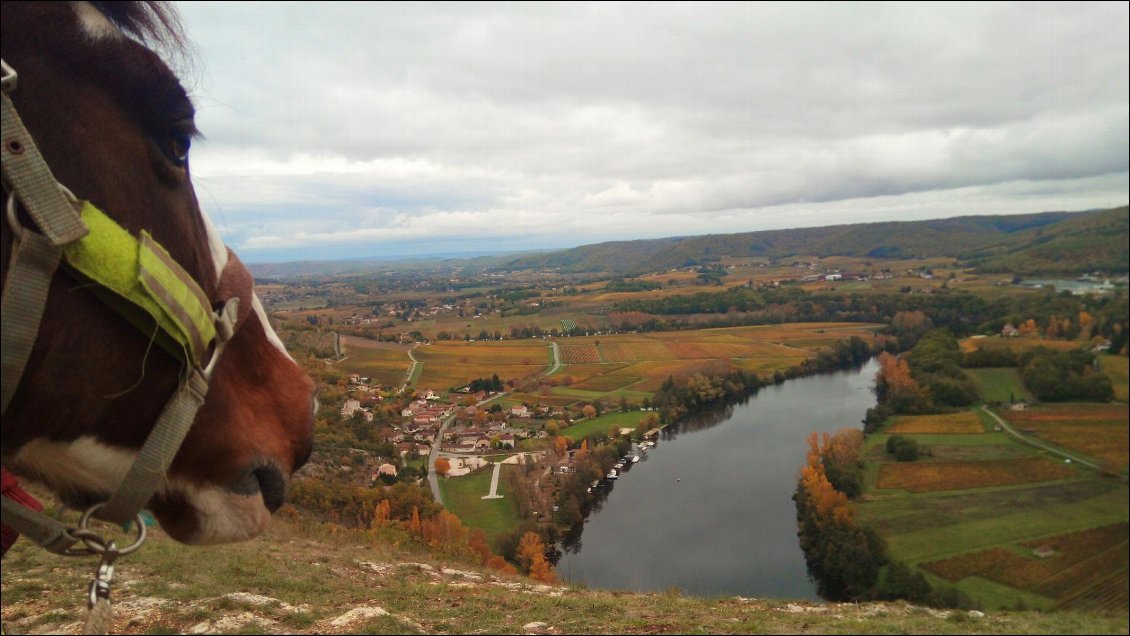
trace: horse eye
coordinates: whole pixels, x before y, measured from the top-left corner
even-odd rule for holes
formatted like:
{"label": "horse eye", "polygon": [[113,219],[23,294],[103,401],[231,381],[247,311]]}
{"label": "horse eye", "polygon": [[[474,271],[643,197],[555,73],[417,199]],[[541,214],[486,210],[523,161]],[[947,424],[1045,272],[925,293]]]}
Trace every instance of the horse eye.
{"label": "horse eye", "polygon": [[192,140],[190,135],[181,133],[175,133],[168,136],[162,145],[162,151],[171,163],[178,167],[184,168],[187,164],[188,156]]}

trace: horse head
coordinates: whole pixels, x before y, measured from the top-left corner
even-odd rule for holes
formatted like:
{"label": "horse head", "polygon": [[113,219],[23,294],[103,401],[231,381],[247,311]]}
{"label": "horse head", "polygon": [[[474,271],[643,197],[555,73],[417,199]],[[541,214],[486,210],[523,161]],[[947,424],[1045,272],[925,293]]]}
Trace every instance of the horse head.
{"label": "horse head", "polygon": [[[290,475],[308,459],[312,443],[313,384],[289,355],[272,329],[253,290],[250,272],[222,242],[200,208],[190,178],[188,150],[195,133],[193,105],[169,65],[143,42],[161,40],[175,47],[182,40],[170,9],[158,3],[8,2],[3,4],[2,45],[3,60],[18,72],[18,86],[9,96],[55,178],[79,199],[87,200],[135,237],[145,230],[194,279],[211,304],[238,297],[235,328],[211,374],[208,392],[181,446],[148,506],[166,531],[179,541],[204,544],[242,540],[257,535],[282,503]],[[3,465],[11,471],[44,482],[71,506],[85,507],[106,499],[118,488],[186,369],[183,361],[153,345],[155,334],[142,332],[99,298],[96,284],[62,268],[52,276],[37,339],[2,422]],[[14,230],[3,222],[0,260],[7,299]],[[35,224],[21,207],[18,224],[34,230]],[[10,183],[4,182],[4,201],[10,197]]]}

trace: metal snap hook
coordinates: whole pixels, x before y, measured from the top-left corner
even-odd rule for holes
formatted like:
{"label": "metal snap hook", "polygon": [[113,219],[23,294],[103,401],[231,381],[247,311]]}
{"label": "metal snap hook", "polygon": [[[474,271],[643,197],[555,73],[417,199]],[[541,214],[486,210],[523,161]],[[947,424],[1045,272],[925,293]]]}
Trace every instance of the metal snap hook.
{"label": "metal snap hook", "polygon": [[87,549],[74,552],[74,554],[98,554],[104,558],[108,556],[112,559],[130,554],[135,551],[143,544],[147,537],[147,528],[140,514],[136,514],[132,522],[136,528],[137,538],[133,543],[123,548],[117,548],[115,542],[107,541],[88,527],[92,515],[104,506],[106,502],[102,502],[93,505],[84,512],[80,518],[77,529],[72,531],[71,535],[83,541]]}

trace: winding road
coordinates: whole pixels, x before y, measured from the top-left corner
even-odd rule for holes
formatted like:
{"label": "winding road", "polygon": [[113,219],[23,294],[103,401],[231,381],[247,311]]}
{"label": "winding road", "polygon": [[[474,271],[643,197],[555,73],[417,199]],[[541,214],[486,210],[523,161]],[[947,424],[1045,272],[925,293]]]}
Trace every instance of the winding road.
{"label": "winding road", "polygon": [[[1019,432],[1014,429],[1003,419],[984,405],[977,407],[977,408],[989,415],[1000,425],[1001,429],[1021,442],[1034,446],[1069,460],[1097,470],[1102,470],[1100,466],[1090,461],[1071,454],[1058,447],[1050,445],[1039,440],[1034,439]],[[1122,476],[1121,479],[1126,482],[1128,477]]]}

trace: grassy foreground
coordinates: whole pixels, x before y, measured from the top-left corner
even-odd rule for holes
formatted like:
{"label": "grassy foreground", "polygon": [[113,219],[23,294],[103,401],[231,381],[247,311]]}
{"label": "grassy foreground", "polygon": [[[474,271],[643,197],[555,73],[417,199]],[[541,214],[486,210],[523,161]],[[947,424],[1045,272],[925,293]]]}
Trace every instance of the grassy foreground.
{"label": "grassy foreground", "polygon": [[[940,611],[898,604],[826,604],[733,597],[697,598],[676,592],[644,594],[589,590],[580,587],[535,585],[527,579],[487,573],[472,566],[443,564],[414,545],[393,545],[385,537],[280,517],[260,540],[229,546],[194,549],[174,543],[158,530],[145,548],[118,563],[113,598],[116,609],[112,634],[208,633],[491,633],[956,633],[1126,633],[1128,616],[1069,613]],[[3,620],[21,633],[78,633],[84,613],[85,584],[94,564],[88,560],[54,557],[21,540],[3,561]]]}

